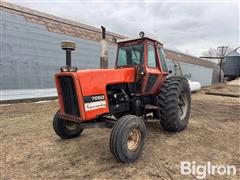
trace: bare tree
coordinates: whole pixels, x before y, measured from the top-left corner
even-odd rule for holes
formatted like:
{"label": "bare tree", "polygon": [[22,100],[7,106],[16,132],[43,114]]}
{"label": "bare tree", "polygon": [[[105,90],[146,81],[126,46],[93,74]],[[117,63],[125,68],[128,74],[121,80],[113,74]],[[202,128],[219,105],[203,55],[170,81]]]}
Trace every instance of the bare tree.
{"label": "bare tree", "polygon": [[221,57],[223,57],[230,52],[232,52],[233,49],[226,46],[221,46],[215,49],[213,48],[210,48],[206,51],[203,52],[201,58],[204,58],[214,62],[220,65],[221,62],[220,61]]}
{"label": "bare tree", "polygon": [[232,49],[232,48],[227,47],[229,46],[220,46],[216,49],[210,48],[209,50],[202,53],[204,55],[199,58],[204,58],[214,62],[218,64],[220,69],[219,82],[221,82],[222,71],[224,63],[225,63],[224,59],[225,55],[226,55],[233,50]]}
{"label": "bare tree", "polygon": [[209,48],[208,50],[202,53],[202,56],[207,57],[213,57],[217,56],[217,50],[212,48]]}

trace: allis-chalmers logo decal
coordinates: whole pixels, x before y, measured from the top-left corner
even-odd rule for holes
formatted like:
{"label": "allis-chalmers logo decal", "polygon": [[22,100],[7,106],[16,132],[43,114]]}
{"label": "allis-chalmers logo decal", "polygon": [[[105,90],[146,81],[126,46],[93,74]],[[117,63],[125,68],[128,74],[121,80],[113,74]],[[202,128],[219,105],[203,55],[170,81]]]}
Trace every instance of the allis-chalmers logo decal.
{"label": "allis-chalmers logo decal", "polygon": [[88,96],[84,96],[84,103],[85,111],[96,110],[94,109],[104,108],[106,107],[106,103],[104,94],[100,94],[98,95]]}

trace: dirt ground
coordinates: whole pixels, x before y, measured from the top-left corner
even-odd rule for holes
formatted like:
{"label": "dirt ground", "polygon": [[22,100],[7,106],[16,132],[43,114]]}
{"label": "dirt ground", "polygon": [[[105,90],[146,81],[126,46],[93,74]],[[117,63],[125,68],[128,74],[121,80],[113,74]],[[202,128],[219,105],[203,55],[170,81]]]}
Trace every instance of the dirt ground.
{"label": "dirt ground", "polygon": [[240,102],[238,98],[226,97],[209,95],[203,94],[209,90],[221,90],[235,92],[239,92],[240,86],[220,85],[207,88],[199,92],[192,94],[192,110],[189,125],[186,130],[179,133],[169,133],[161,129],[158,122],[153,122],[148,124],[148,134],[142,156],[135,163],[129,164],[123,164],[116,161],[110,152],[109,147],[109,143],[110,129],[95,129],[85,130],[81,136],[77,138],[69,140],[61,140],[54,132],[52,126],[52,119],[54,114],[58,109],[58,104],[56,101],[37,103],[27,103],[15,104],[7,106],[0,106],[0,118],[1,116],[0,131],[1,150],[0,159],[1,160],[0,169],[1,179],[195,179],[197,176],[191,175],[184,176],[180,174],[180,161],[195,161],[196,164],[203,165],[208,161],[216,165],[235,165],[237,168],[237,176],[207,176],[207,179],[240,179],[239,173],[240,169]]}

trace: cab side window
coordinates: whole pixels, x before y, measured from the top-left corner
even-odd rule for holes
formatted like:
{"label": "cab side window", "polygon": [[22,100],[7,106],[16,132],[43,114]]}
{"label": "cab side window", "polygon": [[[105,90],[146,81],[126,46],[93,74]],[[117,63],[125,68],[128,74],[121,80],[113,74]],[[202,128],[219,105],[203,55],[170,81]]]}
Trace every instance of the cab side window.
{"label": "cab side window", "polygon": [[158,50],[160,58],[161,64],[163,71],[164,72],[168,72],[167,63],[166,65],[165,56],[162,48],[158,47]]}
{"label": "cab side window", "polygon": [[157,66],[156,61],[155,50],[153,45],[152,44],[148,44],[148,66],[152,68],[156,68]]}

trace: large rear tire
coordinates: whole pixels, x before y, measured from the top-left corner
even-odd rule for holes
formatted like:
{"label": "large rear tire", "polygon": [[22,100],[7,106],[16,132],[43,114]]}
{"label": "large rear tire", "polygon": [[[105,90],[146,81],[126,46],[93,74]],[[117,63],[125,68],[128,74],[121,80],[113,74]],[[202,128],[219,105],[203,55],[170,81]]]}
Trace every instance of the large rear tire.
{"label": "large rear tire", "polygon": [[179,77],[173,76],[166,79],[160,91],[159,96],[160,117],[161,117],[160,123],[165,130],[172,132],[182,131],[183,130],[187,127],[190,115],[191,105],[191,94],[188,82],[186,78],[182,77]]}
{"label": "large rear tire", "polygon": [[77,137],[82,133],[83,129],[80,128],[80,124],[73,122],[62,119],[59,116],[59,110],[55,115],[53,121],[53,128],[56,134],[63,139],[69,139]]}
{"label": "large rear tire", "polygon": [[110,149],[115,158],[124,163],[127,163],[135,161],[140,155],[143,149],[146,135],[146,127],[144,121],[143,123],[143,118],[132,115],[125,115],[118,120],[114,126],[111,133],[110,140]]}

